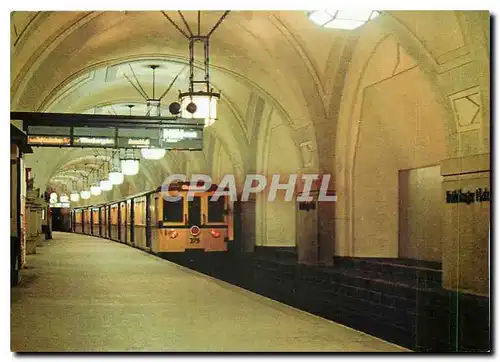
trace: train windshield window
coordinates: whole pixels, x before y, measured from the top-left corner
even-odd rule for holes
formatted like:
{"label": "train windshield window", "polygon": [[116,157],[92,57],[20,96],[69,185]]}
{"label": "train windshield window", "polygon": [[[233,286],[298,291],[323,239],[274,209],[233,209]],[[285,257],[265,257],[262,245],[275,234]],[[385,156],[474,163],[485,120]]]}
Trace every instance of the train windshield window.
{"label": "train windshield window", "polygon": [[183,222],[183,198],[181,198],[177,201],[171,201],[163,200],[163,220],[167,222]]}
{"label": "train windshield window", "polygon": [[221,197],[216,201],[211,201],[211,199],[209,196],[208,201],[208,221],[209,223],[216,222],[224,222],[225,197]]}

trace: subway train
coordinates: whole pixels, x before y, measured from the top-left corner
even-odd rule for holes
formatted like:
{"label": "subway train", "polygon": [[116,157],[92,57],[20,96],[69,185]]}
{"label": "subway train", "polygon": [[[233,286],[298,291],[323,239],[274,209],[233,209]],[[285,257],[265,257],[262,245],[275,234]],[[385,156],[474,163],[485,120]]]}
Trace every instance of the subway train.
{"label": "subway train", "polygon": [[[228,196],[222,195],[216,201],[210,199],[217,189],[217,185],[212,185],[207,191],[201,186],[187,182],[169,184],[168,195],[178,197],[176,201],[166,198],[167,191],[160,187],[154,190],[131,196],[124,199],[103,204],[71,208],[71,228],[72,232],[101,237],[127,244],[156,254],[169,253],[179,253],[196,250],[207,252],[224,252],[228,250],[228,245],[234,242],[234,214]],[[191,192],[192,198],[188,198],[188,192]]]}

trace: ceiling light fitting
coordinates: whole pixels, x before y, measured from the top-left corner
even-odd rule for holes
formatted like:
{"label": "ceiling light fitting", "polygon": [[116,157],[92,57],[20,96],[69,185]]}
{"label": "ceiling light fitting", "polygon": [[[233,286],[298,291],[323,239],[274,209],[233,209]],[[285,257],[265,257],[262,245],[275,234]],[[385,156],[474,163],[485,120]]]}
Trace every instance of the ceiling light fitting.
{"label": "ceiling light fitting", "polygon": [[[210,37],[230,12],[226,10],[211,30],[205,35],[201,35],[200,29],[201,25],[201,12],[198,10],[197,35],[194,35],[183,15],[181,11],[178,12],[186,28],[188,33],[184,31],[163,11],[164,15],[180,33],[189,40],[189,68],[190,72],[189,81],[189,91],[179,93],[179,103],[172,103],[169,107],[170,112],[174,114],[180,113],[182,118],[200,118],[205,119],[205,127],[213,125],[217,119],[217,105],[220,98],[220,93],[214,92],[210,85],[210,70],[209,65],[210,59],[209,55],[210,45]],[[204,51],[204,67],[203,78],[195,78],[195,48],[198,44],[202,44]]]}
{"label": "ceiling light fitting", "polygon": [[321,27],[338,29],[351,30],[355,29],[363,25],[370,20],[378,16],[380,12],[376,10],[316,10],[308,12],[308,17],[317,25]]}

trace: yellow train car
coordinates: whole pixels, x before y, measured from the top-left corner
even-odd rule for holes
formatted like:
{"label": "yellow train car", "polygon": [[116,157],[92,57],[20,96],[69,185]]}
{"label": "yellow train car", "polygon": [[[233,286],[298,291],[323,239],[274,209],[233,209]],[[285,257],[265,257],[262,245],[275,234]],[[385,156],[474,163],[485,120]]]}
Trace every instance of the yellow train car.
{"label": "yellow train car", "polygon": [[[155,196],[155,215],[157,227],[153,231],[151,248],[153,252],[182,252],[196,249],[208,252],[216,251],[220,252],[227,251],[227,242],[232,239],[233,230],[232,219],[227,196],[221,196],[217,201],[211,200],[216,188],[205,191],[200,186],[184,183],[180,183],[171,186],[168,192],[169,196],[178,197],[177,201],[168,201],[167,196],[167,191],[160,191]],[[192,192],[192,199],[188,197],[188,192]]]}
{"label": "yellow train car", "polygon": [[[72,209],[72,231],[78,233],[97,236],[123,243],[154,253],[179,253],[196,250],[207,252],[227,252],[229,243],[234,241],[234,220],[232,206],[227,196],[220,196],[217,201],[212,198],[218,186],[214,185],[210,190],[205,190],[201,187],[187,183],[171,184],[168,190],[158,189],[119,200],[103,205],[81,207]],[[179,200],[173,201],[165,196],[177,196]]]}

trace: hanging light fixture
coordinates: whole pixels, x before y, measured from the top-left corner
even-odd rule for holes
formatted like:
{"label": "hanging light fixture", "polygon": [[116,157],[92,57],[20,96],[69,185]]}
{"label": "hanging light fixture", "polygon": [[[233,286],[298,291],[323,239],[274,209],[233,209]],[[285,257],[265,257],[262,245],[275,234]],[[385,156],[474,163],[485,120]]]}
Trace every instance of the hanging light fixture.
{"label": "hanging light fixture", "polygon": [[141,150],[141,154],[144,159],[153,160],[157,160],[161,159],[165,156],[166,152],[166,150],[165,149],[157,148],[142,148]]}
{"label": "hanging light fixture", "polygon": [[113,186],[113,183],[108,179],[100,181],[100,187],[102,191],[108,191],[112,190]]}
{"label": "hanging light fixture", "polygon": [[70,195],[70,201],[74,202],[78,202],[80,198],[79,192],[78,194],[77,190],[77,182],[76,180],[72,180],[72,191]]}
{"label": "hanging light fixture", "polygon": [[[153,117],[157,117],[161,116],[161,101],[168,93],[180,75],[187,68],[183,68],[173,79],[165,91],[158,97],[156,95],[156,81],[155,70],[161,66],[154,64],[149,66],[152,71],[152,79],[153,83],[152,90],[152,98],[147,94],[144,88],[139,82],[130,63],[129,65],[131,73],[137,84],[135,84],[125,73],[124,75],[129,82],[139,93],[146,101],[147,111],[146,116]],[[166,152],[166,150],[159,148],[141,148],[141,154],[144,159],[155,160],[163,158]],[[170,105],[169,109],[172,114],[178,114],[180,111],[180,105],[177,103],[178,108],[174,108]],[[129,115],[131,116],[133,105],[129,103]]]}
{"label": "hanging light fixture", "polygon": [[61,203],[67,203],[69,200],[69,198],[66,193],[66,186],[64,183],[63,187],[63,191],[59,198]]}
{"label": "hanging light fixture", "polygon": [[[84,200],[89,199],[91,195],[88,185],[88,174],[84,176],[83,175],[82,189],[80,193],[80,197]],[[85,164],[85,170],[86,172],[86,167],[87,165]]]}
{"label": "hanging light fixture", "polygon": [[91,195],[90,191],[86,190],[82,190],[80,193],[81,198],[84,200],[88,199],[92,196]]}
{"label": "hanging light fixture", "polygon": [[102,195],[101,194],[101,190],[99,185],[95,184],[91,186],[90,191],[91,195],[96,196]]}
{"label": "hanging light fixture", "polygon": [[134,150],[132,149],[127,149],[126,148],[124,157],[121,160],[121,169],[123,174],[128,176],[137,174],[139,170],[139,160],[135,156]]}
{"label": "hanging light fixture", "polygon": [[109,181],[114,185],[118,185],[122,184],[124,180],[124,176],[122,172],[121,171],[120,161],[118,158],[117,152],[112,155],[111,160],[111,166],[109,174]]}
{"label": "hanging light fixture", "polygon": [[[223,20],[228,15],[229,11],[225,11],[224,13],[207,35],[201,35],[200,31],[201,19],[201,12],[198,11],[197,35],[194,35],[190,28],[181,11],[178,11],[189,34],[183,30],[164,12],[161,13],[189,40],[189,66],[190,70],[189,89],[187,92],[180,92],[179,97],[179,101],[180,105],[176,103],[172,103],[169,108],[170,112],[174,114],[181,113],[181,117],[186,118],[200,118],[205,120],[205,127],[213,125],[217,119],[217,105],[220,98],[220,93],[214,92],[210,85],[209,52],[210,44],[210,37]],[[194,65],[195,59],[195,53],[194,48],[197,43],[202,43],[204,48],[204,74],[203,79],[195,79],[195,69]]]}
{"label": "hanging light fixture", "polygon": [[90,188],[91,195],[95,196],[99,196],[101,193],[101,189],[97,180],[97,178]]}
{"label": "hanging light fixture", "polygon": [[106,156],[107,162],[106,162],[102,165],[103,167],[103,171],[100,178],[101,180],[99,183],[100,189],[103,191],[108,191],[112,190],[114,184],[110,181],[109,176],[109,172],[110,168],[109,163],[109,159],[107,153],[107,148],[106,150]]}
{"label": "hanging light fixture", "polygon": [[57,202],[58,198],[58,197],[57,193],[53,192],[50,195],[50,200],[54,202]]}
{"label": "hanging light fixture", "polygon": [[88,177],[86,176],[84,176],[84,181],[82,186],[82,190],[80,191],[80,195],[81,199],[85,200],[90,198],[91,194],[89,190],[88,189]]}
{"label": "hanging light fixture", "polygon": [[91,173],[93,173],[93,178],[94,182],[92,184],[90,189],[91,195],[95,196],[99,196],[101,193],[101,189],[99,183],[99,171],[96,172],[95,170]]}

